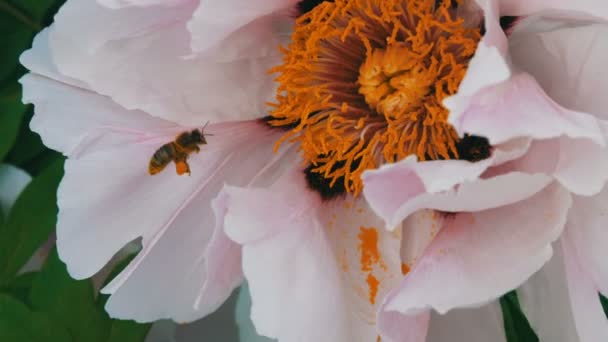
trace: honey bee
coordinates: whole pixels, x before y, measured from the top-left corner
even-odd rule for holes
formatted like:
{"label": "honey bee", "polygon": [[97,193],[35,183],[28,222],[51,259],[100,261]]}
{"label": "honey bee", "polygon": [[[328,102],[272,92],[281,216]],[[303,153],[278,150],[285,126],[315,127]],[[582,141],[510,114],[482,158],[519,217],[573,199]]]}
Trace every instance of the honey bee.
{"label": "honey bee", "polygon": [[190,168],[187,160],[190,154],[194,152],[198,153],[200,149],[199,145],[203,145],[207,144],[206,138],[204,132],[203,132],[206,125],[201,129],[195,129],[191,131],[183,132],[178,135],[175,140],[165,144],[155,151],[149,162],[149,174],[154,175],[163,171],[168,164],[172,161],[175,163],[177,175],[190,174]]}

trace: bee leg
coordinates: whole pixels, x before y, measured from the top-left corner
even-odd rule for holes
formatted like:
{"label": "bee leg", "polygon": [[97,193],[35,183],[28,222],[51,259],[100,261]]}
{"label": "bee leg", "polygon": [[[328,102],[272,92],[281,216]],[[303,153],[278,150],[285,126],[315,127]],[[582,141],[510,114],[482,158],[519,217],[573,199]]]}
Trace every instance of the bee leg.
{"label": "bee leg", "polygon": [[200,147],[198,146],[194,146],[194,151],[197,153],[201,152],[200,151]]}
{"label": "bee leg", "polygon": [[178,175],[182,175],[186,174],[190,175],[190,168],[188,163],[187,162],[188,154],[184,153],[178,153],[175,158],[174,160],[176,168],[176,172]]}
{"label": "bee leg", "polygon": [[190,174],[190,170],[189,165],[185,159],[181,160],[177,160],[175,161],[176,169],[176,173],[179,175],[183,175],[187,173],[189,176]]}

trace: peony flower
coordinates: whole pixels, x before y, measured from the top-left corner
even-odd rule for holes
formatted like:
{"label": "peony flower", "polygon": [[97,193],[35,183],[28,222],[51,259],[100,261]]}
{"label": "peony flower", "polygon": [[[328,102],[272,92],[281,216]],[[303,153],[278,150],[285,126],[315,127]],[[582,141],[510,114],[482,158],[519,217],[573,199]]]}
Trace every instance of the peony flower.
{"label": "peony flower", "polygon": [[[22,61],[32,72],[23,78],[24,99],[37,107],[32,126],[47,145],[67,155],[65,177],[59,189],[58,251],[75,278],[93,276],[123,245],[141,237],[142,249],[133,262],[102,291],[112,294],[106,308],[113,316],[148,321],[164,318],[190,322],[215,310],[246,277],[251,294],[251,318],[258,333],[282,341],[505,341],[500,312],[495,299],[518,287],[522,303],[542,341],[604,341],[608,332],[596,292],[608,293],[602,265],[601,192],[608,177],[605,123],[601,117],[603,82],[596,75],[606,44],[601,37],[608,18],[608,9],[597,1],[444,0],[228,1],[214,4],[190,0],[67,1],[51,27],[40,34]],[[181,153],[172,165],[155,175],[148,174],[150,160],[178,137],[203,128],[199,153]]]}

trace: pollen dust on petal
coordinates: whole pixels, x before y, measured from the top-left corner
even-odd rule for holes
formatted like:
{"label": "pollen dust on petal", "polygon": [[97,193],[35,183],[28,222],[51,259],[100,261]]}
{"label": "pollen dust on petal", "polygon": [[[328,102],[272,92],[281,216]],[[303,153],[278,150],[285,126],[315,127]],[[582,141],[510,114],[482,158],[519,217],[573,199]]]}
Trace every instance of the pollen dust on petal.
{"label": "pollen dust on petal", "polygon": [[376,299],[378,292],[378,288],[380,284],[380,281],[370,272],[367,277],[366,281],[368,286],[369,292],[369,300],[372,305],[376,303]]}
{"label": "pollen dust on petal", "polygon": [[361,271],[368,274],[366,280],[368,291],[368,297],[369,301],[373,306],[376,302],[380,281],[372,272],[374,266],[379,266],[384,269],[384,267],[380,255],[378,247],[378,232],[376,228],[372,227],[368,228],[364,227],[360,227],[360,231],[358,235],[359,241],[359,249],[361,253],[360,261],[361,267]]}
{"label": "pollen dust on petal", "polygon": [[378,233],[375,227],[370,228],[360,227],[360,233],[357,235],[360,241],[361,261],[361,271],[366,272],[372,271],[372,266],[380,262],[380,256],[378,248]]}

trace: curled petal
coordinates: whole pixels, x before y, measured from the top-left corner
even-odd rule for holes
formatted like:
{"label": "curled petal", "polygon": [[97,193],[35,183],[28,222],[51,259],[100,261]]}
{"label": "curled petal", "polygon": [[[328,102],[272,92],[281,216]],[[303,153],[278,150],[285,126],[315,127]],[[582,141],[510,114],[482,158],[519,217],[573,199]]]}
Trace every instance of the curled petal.
{"label": "curled petal", "polygon": [[454,308],[481,305],[518,286],[541,267],[552,255],[551,243],[557,239],[561,233],[571,201],[568,193],[558,185],[553,185],[527,199],[504,207],[467,214],[458,214],[454,217],[447,218],[443,228],[397,289],[391,292],[382,308],[387,311],[396,311],[410,315],[432,308],[440,313],[444,313]]}
{"label": "curled petal", "polygon": [[[392,227],[416,211],[422,209],[433,209],[452,212],[485,210],[509,204],[530,197],[550,183],[551,178],[540,173],[528,174],[521,172],[509,172],[485,179],[477,179],[485,169],[483,163],[472,163],[449,160],[418,163],[413,159],[407,159],[398,163],[384,166],[378,170],[368,171],[363,175],[364,187],[363,194],[376,213],[386,221],[388,227]],[[434,193],[428,190],[421,179],[427,176],[422,172],[432,168],[451,170],[453,184],[440,192]],[[487,159],[484,163],[491,164],[493,160]],[[426,164],[424,168],[419,167]]]}
{"label": "curled petal", "polygon": [[482,90],[472,97],[469,102],[466,98],[467,105],[463,107],[458,103],[462,100],[457,95],[445,100],[445,105],[453,109],[449,119],[459,133],[465,133],[480,135],[488,138],[493,146],[517,138],[528,137],[536,139],[545,139],[558,137],[564,135],[573,138],[587,138],[602,146],[606,144],[601,127],[597,119],[589,114],[565,109],[549,98],[530,75],[521,73],[513,77],[508,81]]}
{"label": "curled petal", "polygon": [[514,16],[522,16],[535,14],[540,12],[559,11],[568,11],[570,16],[585,15],[590,16],[606,20],[608,20],[608,7],[603,1],[593,0],[579,0],[575,1],[565,0],[499,0],[500,6],[500,11],[501,15]]}

